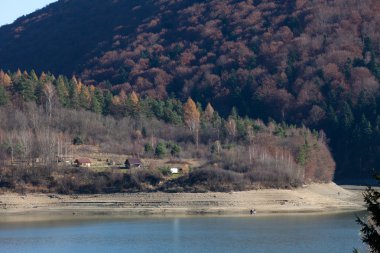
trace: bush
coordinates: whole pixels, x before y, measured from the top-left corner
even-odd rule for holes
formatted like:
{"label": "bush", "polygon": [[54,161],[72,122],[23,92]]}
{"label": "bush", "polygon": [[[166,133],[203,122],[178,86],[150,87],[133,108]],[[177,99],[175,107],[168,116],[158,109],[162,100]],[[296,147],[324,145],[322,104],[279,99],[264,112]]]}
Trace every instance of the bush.
{"label": "bush", "polygon": [[136,169],[131,171],[131,180],[141,189],[146,189],[145,185],[156,186],[160,183],[163,178],[161,173],[155,170],[143,169]]}

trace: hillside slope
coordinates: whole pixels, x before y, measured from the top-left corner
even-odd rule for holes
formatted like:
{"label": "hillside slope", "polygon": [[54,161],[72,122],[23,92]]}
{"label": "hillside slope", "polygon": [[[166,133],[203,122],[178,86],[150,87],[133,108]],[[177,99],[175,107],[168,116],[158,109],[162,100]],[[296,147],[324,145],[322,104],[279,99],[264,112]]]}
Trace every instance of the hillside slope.
{"label": "hillside slope", "polygon": [[362,176],[369,176],[368,170],[379,166],[380,112],[379,79],[380,33],[378,29],[380,22],[380,2],[373,0],[356,1],[358,0],[312,1],[299,0],[285,1],[253,0],[156,0],[62,0],[19,20],[13,24],[0,28],[0,67],[7,70],[24,69],[69,74],[76,74],[88,83],[128,92],[134,90],[140,94],[160,98],[173,94],[182,99],[190,96],[204,104],[210,101],[224,115],[229,115],[232,106],[236,106],[240,114],[258,118],[269,118],[324,129],[332,140],[331,146],[338,165],[338,173],[347,168]]}

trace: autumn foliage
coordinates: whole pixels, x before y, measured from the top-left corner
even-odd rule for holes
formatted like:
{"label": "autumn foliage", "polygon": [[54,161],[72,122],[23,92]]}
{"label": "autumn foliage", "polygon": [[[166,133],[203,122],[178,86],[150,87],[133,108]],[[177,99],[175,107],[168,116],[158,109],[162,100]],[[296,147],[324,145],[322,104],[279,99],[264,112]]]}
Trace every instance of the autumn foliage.
{"label": "autumn foliage", "polygon": [[[380,46],[379,17],[380,5],[377,0],[362,0],[309,1],[301,0],[280,1],[260,0],[148,0],[144,1],[78,0],[74,1],[60,1],[18,20],[13,24],[0,28],[0,68],[14,72],[19,68],[28,70],[35,69],[38,73],[45,71],[71,76],[75,73],[85,83],[101,89],[109,89],[114,95],[109,111],[118,114],[131,114],[122,92],[129,95],[133,90],[141,97],[164,99],[173,96],[183,101],[190,97],[204,106],[209,102],[226,119],[235,105],[240,115],[311,127],[326,131],[338,168],[338,176],[363,177],[369,176],[372,169],[380,166],[379,151],[380,122],[379,115]],[[78,89],[70,91],[61,90],[62,94],[77,95],[83,106],[89,109],[98,107],[92,93],[78,84]],[[228,121],[228,132],[232,137],[235,132],[234,118]],[[0,74],[0,83],[9,84],[9,74]],[[21,71],[17,76],[22,77]]]}

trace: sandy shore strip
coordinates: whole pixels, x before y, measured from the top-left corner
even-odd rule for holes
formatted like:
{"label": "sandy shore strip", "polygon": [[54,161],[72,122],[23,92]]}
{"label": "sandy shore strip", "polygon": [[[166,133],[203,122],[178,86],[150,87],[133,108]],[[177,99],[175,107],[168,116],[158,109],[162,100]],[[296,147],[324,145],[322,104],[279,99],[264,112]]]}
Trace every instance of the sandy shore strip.
{"label": "sandy shore strip", "polygon": [[24,196],[13,193],[0,194],[0,222],[56,219],[53,217],[68,217],[73,216],[77,217],[114,216],[155,215],[159,216],[174,215],[198,215],[202,214],[213,215],[247,215],[251,209],[257,209],[257,215],[267,215],[301,213],[326,213],[365,210],[362,193],[363,188],[350,189],[349,187],[342,188],[333,183],[328,184],[312,184],[298,189],[288,190],[271,189],[225,193],[160,193],[125,193],[105,195],[73,195],[75,196],[52,194],[29,194]]}

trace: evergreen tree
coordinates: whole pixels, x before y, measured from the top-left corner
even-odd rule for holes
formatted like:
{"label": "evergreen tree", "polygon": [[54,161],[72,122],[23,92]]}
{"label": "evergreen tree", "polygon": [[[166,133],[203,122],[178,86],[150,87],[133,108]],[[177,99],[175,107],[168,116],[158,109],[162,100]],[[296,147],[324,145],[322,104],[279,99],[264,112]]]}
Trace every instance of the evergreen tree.
{"label": "evergreen tree", "polygon": [[15,91],[21,96],[23,100],[27,102],[31,101],[35,101],[36,98],[35,93],[35,85],[32,80],[31,80],[24,76],[23,76],[18,79],[17,80],[14,86]]}
{"label": "evergreen tree", "polygon": [[351,109],[350,105],[346,102],[344,102],[342,107],[341,114],[341,119],[340,119],[342,126],[343,126],[346,133],[350,131],[351,128],[354,121],[354,116]]}
{"label": "evergreen tree", "polygon": [[167,153],[166,145],[164,143],[160,142],[161,143],[158,143],[155,149],[155,155],[160,158],[164,157]]}
{"label": "evergreen tree", "polygon": [[73,77],[70,82],[69,85],[69,95],[70,99],[69,103],[70,107],[74,109],[78,109],[79,107],[79,96],[77,88],[77,82],[75,78],[76,77]]}
{"label": "evergreen tree", "polygon": [[44,93],[43,94],[44,86],[45,84],[40,81],[38,81],[36,86],[34,94],[35,94],[36,99],[36,103],[40,105],[43,101],[43,97]]}
{"label": "evergreen tree", "polygon": [[[360,218],[357,218],[357,221],[361,226],[362,241],[367,244],[371,253],[380,253],[380,192],[370,187],[364,192],[364,200],[366,204],[368,213],[368,217],[364,220]],[[378,175],[377,179],[380,183],[380,178]]]}
{"label": "evergreen tree", "polygon": [[92,95],[91,98],[91,111],[92,111],[96,113],[101,114],[102,112],[102,107],[97,98],[95,97],[97,96]]}
{"label": "evergreen tree", "polygon": [[104,97],[103,110],[103,114],[106,115],[110,114],[110,107],[112,104],[112,93],[108,90],[107,89],[104,93]]}
{"label": "evergreen tree", "polygon": [[80,84],[79,102],[79,103],[82,108],[89,109],[90,107],[91,98],[90,95],[88,87],[82,84]]}
{"label": "evergreen tree", "polygon": [[57,80],[57,85],[56,83],[57,90],[57,94],[60,102],[62,106],[67,107],[69,104],[69,93],[68,88],[67,88],[65,79],[63,76],[59,76]]}
{"label": "evergreen tree", "polygon": [[0,84],[0,106],[2,106],[6,104],[7,104],[8,101],[8,97],[5,89],[4,86]]}
{"label": "evergreen tree", "polygon": [[37,75],[35,71],[33,70],[31,70],[30,75],[30,79],[35,82],[37,82],[39,80]]}

